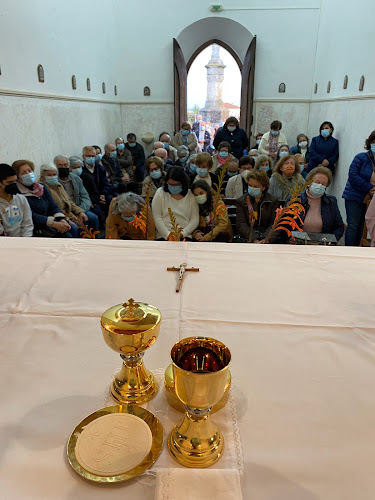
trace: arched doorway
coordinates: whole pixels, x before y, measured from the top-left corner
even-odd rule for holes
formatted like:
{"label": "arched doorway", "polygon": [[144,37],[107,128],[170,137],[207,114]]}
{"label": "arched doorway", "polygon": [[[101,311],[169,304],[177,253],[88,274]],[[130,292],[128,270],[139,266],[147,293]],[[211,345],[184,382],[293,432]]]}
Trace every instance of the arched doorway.
{"label": "arched doorway", "polygon": [[174,118],[175,132],[179,129],[181,123],[187,119],[187,72],[195,58],[203,49],[212,44],[217,44],[229,51],[236,61],[241,71],[241,116],[240,125],[246,132],[250,138],[253,119],[253,105],[256,39],[247,29],[237,22],[220,17],[213,17],[199,20],[183,30],[177,38],[173,40],[174,68],[174,101],[175,107]]}

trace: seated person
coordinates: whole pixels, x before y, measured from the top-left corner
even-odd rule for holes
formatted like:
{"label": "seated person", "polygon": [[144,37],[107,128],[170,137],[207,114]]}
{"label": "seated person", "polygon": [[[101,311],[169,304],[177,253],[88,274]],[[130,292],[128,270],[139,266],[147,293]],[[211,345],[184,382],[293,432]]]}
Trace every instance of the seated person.
{"label": "seated person", "polygon": [[297,137],[297,145],[292,147],[290,150],[290,154],[294,155],[298,154],[302,155],[304,159],[306,164],[308,164],[310,157],[309,145],[309,141],[308,137],[304,134],[299,134]]}
{"label": "seated person", "polygon": [[164,170],[163,162],[160,158],[155,156],[150,156],[146,161],[145,167],[148,175],[147,175],[142,184],[142,197],[146,196],[146,192],[149,184],[151,180],[150,186],[149,193],[150,198],[153,198],[155,194],[157,189],[164,186],[166,174]]}
{"label": "seated person", "polygon": [[74,202],[72,202],[64,188],[59,181],[58,174],[58,169],[52,164],[43,164],[40,168],[40,182],[44,185],[45,189],[49,191],[55,203],[60,209],[70,226],[70,232],[74,238],[80,237],[81,231],[76,224],[83,225],[87,224],[88,218],[82,209],[77,206]]}
{"label": "seated person", "polygon": [[294,156],[288,155],[281,158],[277,164],[271,177],[270,182],[269,193],[273,196],[280,202],[284,202],[292,193],[292,191],[304,185],[304,180],[299,171],[299,165]]}
{"label": "seated person", "polygon": [[[238,198],[248,191],[248,184],[246,180],[246,176],[248,171],[252,170],[254,166],[254,160],[247,156],[243,156],[239,161],[239,175],[234,176],[228,180],[227,185],[225,189],[225,198]],[[233,158],[230,163],[237,161],[239,160]]]}
{"label": "seated person", "polygon": [[35,182],[35,168],[34,163],[28,160],[17,160],[11,165],[17,173],[17,185],[20,191],[26,198],[31,208],[34,227],[33,235],[39,237],[67,237],[71,238],[70,227],[69,223],[65,220],[65,216],[54,201],[48,189],[45,189],[43,185]]}
{"label": "seated person", "polygon": [[213,193],[209,185],[205,181],[199,180],[192,184],[191,190],[194,195],[195,199],[199,206],[199,214],[200,216],[198,228],[193,232],[193,240],[201,242],[213,241],[220,242],[229,242],[232,238],[232,227],[228,217],[228,213],[223,201],[220,200],[216,209],[216,217],[214,212]]}
{"label": "seated person", "polygon": [[239,175],[239,160],[233,156],[229,162],[228,161],[226,173],[224,177],[224,181],[228,181],[232,178]]}
{"label": "seated person", "polygon": [[[115,139],[116,152],[116,156],[120,166],[120,169],[125,173],[126,171],[131,179],[135,176],[134,175],[135,168],[132,164],[132,155],[129,150],[125,148],[125,144],[123,139],[119,137]],[[112,155],[112,158],[115,158],[115,155]]]}
{"label": "seated person", "polygon": [[83,159],[84,163],[83,168],[83,173],[86,177],[90,177],[96,188],[99,194],[99,202],[101,210],[105,213],[108,211],[109,204],[113,197],[112,194],[112,186],[108,180],[105,168],[101,164],[96,162],[96,150],[91,146],[85,146],[83,149]]}
{"label": "seated person", "polygon": [[259,156],[259,153],[257,149],[256,148],[252,148],[248,153],[248,155],[249,157],[254,159],[254,163],[256,161]]}
{"label": "seated person", "polygon": [[221,170],[221,166],[229,159],[234,158],[234,157],[231,153],[230,143],[223,141],[218,145],[218,149],[216,154],[214,154],[212,158],[213,160],[213,166],[211,170],[211,172],[216,173],[214,174],[219,175]]}
{"label": "seated person", "polygon": [[102,163],[106,171],[108,181],[112,184],[112,193],[121,193],[129,191],[137,192],[137,184],[134,180],[134,169],[131,164],[126,167],[122,167],[117,157],[117,153],[115,145],[108,143],[104,146],[105,154],[102,159]]}
{"label": "seated person", "polygon": [[307,168],[308,164],[302,154],[298,154],[298,153],[294,155],[294,156],[298,163],[300,168],[300,172],[303,178],[306,179],[307,175]]}
{"label": "seated person", "polygon": [[177,132],[172,140],[172,146],[178,149],[178,147],[183,145],[188,148],[189,154],[197,153],[198,144],[196,134],[191,130],[191,126],[189,122],[183,122],[181,126],[181,131]]}
{"label": "seated person", "polygon": [[304,222],[303,231],[310,233],[326,233],[333,234],[336,238],[338,242],[344,233],[344,224],[338,206],[336,197],[326,194],[326,188],[332,183],[332,173],[330,169],[322,166],[318,166],[311,170],[307,176],[306,180],[310,185],[300,196],[300,200],[305,209],[305,213],[301,217]]}
{"label": "seated person", "polygon": [[256,135],[256,144],[251,148],[254,149],[258,149],[262,139],[263,135],[264,134],[260,133]]}
{"label": "seated person", "polygon": [[258,170],[247,172],[246,179],[248,186],[248,192],[236,200],[236,228],[242,238],[246,241],[252,243],[264,243],[266,237],[275,219],[278,202],[268,191],[270,182],[266,172]]}
{"label": "seated person", "polygon": [[100,147],[97,145],[95,145],[91,146],[95,149],[96,155],[96,162],[103,164],[101,163],[103,156],[102,151]]}
{"label": "seated person", "polygon": [[198,154],[192,154],[194,155],[190,155],[186,163],[185,172],[189,177],[195,177],[196,173],[196,166],[195,164]]}
{"label": "seated person", "polygon": [[191,239],[193,231],[197,228],[199,221],[199,209],[193,195],[189,189],[189,178],[181,167],[173,167],[167,174],[164,186],[158,189],[153,199],[152,210],[157,233],[157,238],[167,240],[172,228],[168,208],[171,208],[176,218],[177,223],[183,230],[181,239]]}
{"label": "seated person", "polygon": [[132,223],[137,215],[139,215],[144,204],[144,200],[137,194],[130,192],[119,195],[117,198],[112,200],[110,207],[108,216],[106,220],[106,238],[129,240],[155,240],[155,226],[151,210],[152,209],[148,209],[147,218],[147,234]]}
{"label": "seated person", "polygon": [[165,172],[169,172],[167,171],[174,166],[175,166],[174,162],[168,158],[167,150],[162,147],[156,149],[154,155],[155,156],[161,159]]}
{"label": "seated person", "polygon": [[177,156],[177,149],[172,146],[171,143],[171,137],[168,132],[162,132],[159,136],[159,141],[163,143],[163,146],[165,150],[166,148],[168,154],[168,158],[174,162],[176,162],[178,157]]}
{"label": "seated person", "polygon": [[194,179],[194,182],[198,180],[202,180],[206,181],[209,186],[214,189],[217,189],[218,183],[219,181],[217,176],[210,171],[212,167],[212,157],[207,153],[199,153],[195,159],[196,171],[196,175]]}
{"label": "seated person", "polygon": [[144,149],[136,140],[136,135],[133,133],[129,133],[127,136],[127,143],[125,144],[125,148],[130,151],[133,159],[133,164],[135,168],[135,180],[138,182],[142,182],[145,176],[144,163],[145,165],[145,156]]}
{"label": "seated person", "polygon": [[[60,184],[62,185],[71,201],[81,209],[86,215],[88,219],[87,226],[95,231],[99,230],[99,220],[97,215],[89,210],[92,204],[88,193],[83,184],[83,182],[78,175],[71,174],[71,172],[75,172],[78,174],[77,169],[71,169],[68,158],[62,155],[59,155],[54,158],[54,163],[58,171],[58,176]],[[60,204],[55,200],[58,205]]]}
{"label": "seated person", "polygon": [[32,215],[30,207],[26,198],[21,195],[16,183],[17,179],[17,173],[11,166],[4,163],[0,165],[0,236],[21,237],[32,237],[34,227],[32,219]]}
{"label": "seated person", "polygon": [[184,167],[185,169],[186,165],[187,160],[188,162],[189,154],[189,149],[185,146],[179,146],[177,149],[177,161],[175,162],[175,166]]}
{"label": "seated person", "polygon": [[282,144],[278,149],[275,161],[274,162],[275,166],[279,160],[284,157],[288,155],[290,155],[289,146],[286,144]]}
{"label": "seated person", "polygon": [[269,156],[265,155],[260,155],[256,160],[254,169],[266,172],[267,176],[270,178],[272,174],[272,160]]}

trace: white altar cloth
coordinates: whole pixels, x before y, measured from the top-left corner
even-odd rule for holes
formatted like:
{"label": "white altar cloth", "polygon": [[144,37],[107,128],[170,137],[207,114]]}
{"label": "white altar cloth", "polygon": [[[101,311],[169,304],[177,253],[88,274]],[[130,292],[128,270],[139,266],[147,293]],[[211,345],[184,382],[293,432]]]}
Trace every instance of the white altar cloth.
{"label": "white altar cloth", "polygon": [[[159,339],[145,355],[146,367],[153,369],[168,366],[171,346],[180,339],[193,335],[208,335],[223,341],[231,350],[233,387],[244,457],[244,472],[241,479],[243,498],[247,500],[373,500],[375,496],[375,398],[373,394],[375,378],[375,282],[371,270],[375,260],[373,249],[334,247],[275,246],[76,240],[57,240],[0,238],[0,275],[1,285],[0,317],[1,435],[0,460],[0,500],[114,500],[126,498],[153,500],[155,483],[136,479],[113,487],[101,486],[84,481],[70,468],[65,457],[67,439],[77,423],[88,414],[103,406],[111,374],[120,364],[120,358],[103,342],[99,322],[100,316],[110,306],[132,298],[153,304],[161,310],[163,318]],[[165,268],[185,262],[200,269],[199,273],[186,274],[181,293],[175,294],[177,273],[167,272]]]}

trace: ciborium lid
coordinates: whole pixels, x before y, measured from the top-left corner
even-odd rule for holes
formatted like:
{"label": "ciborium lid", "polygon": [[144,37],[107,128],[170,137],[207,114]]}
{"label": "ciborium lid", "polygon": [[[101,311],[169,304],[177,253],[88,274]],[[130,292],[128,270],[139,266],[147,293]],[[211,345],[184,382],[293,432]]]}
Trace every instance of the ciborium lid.
{"label": "ciborium lid", "polygon": [[141,302],[137,302],[131,298],[125,303],[116,305],[109,308],[102,314],[101,321],[101,326],[109,332],[117,334],[130,334],[141,333],[150,330],[158,329],[161,321],[161,312],[154,306]]}

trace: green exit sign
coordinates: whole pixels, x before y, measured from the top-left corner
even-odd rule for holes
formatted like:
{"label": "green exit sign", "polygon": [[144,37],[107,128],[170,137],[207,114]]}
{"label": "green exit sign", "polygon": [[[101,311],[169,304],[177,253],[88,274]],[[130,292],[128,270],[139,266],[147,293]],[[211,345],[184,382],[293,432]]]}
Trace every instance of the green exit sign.
{"label": "green exit sign", "polygon": [[211,4],[210,8],[212,12],[213,11],[216,12],[221,11],[223,10],[223,6],[219,4]]}

